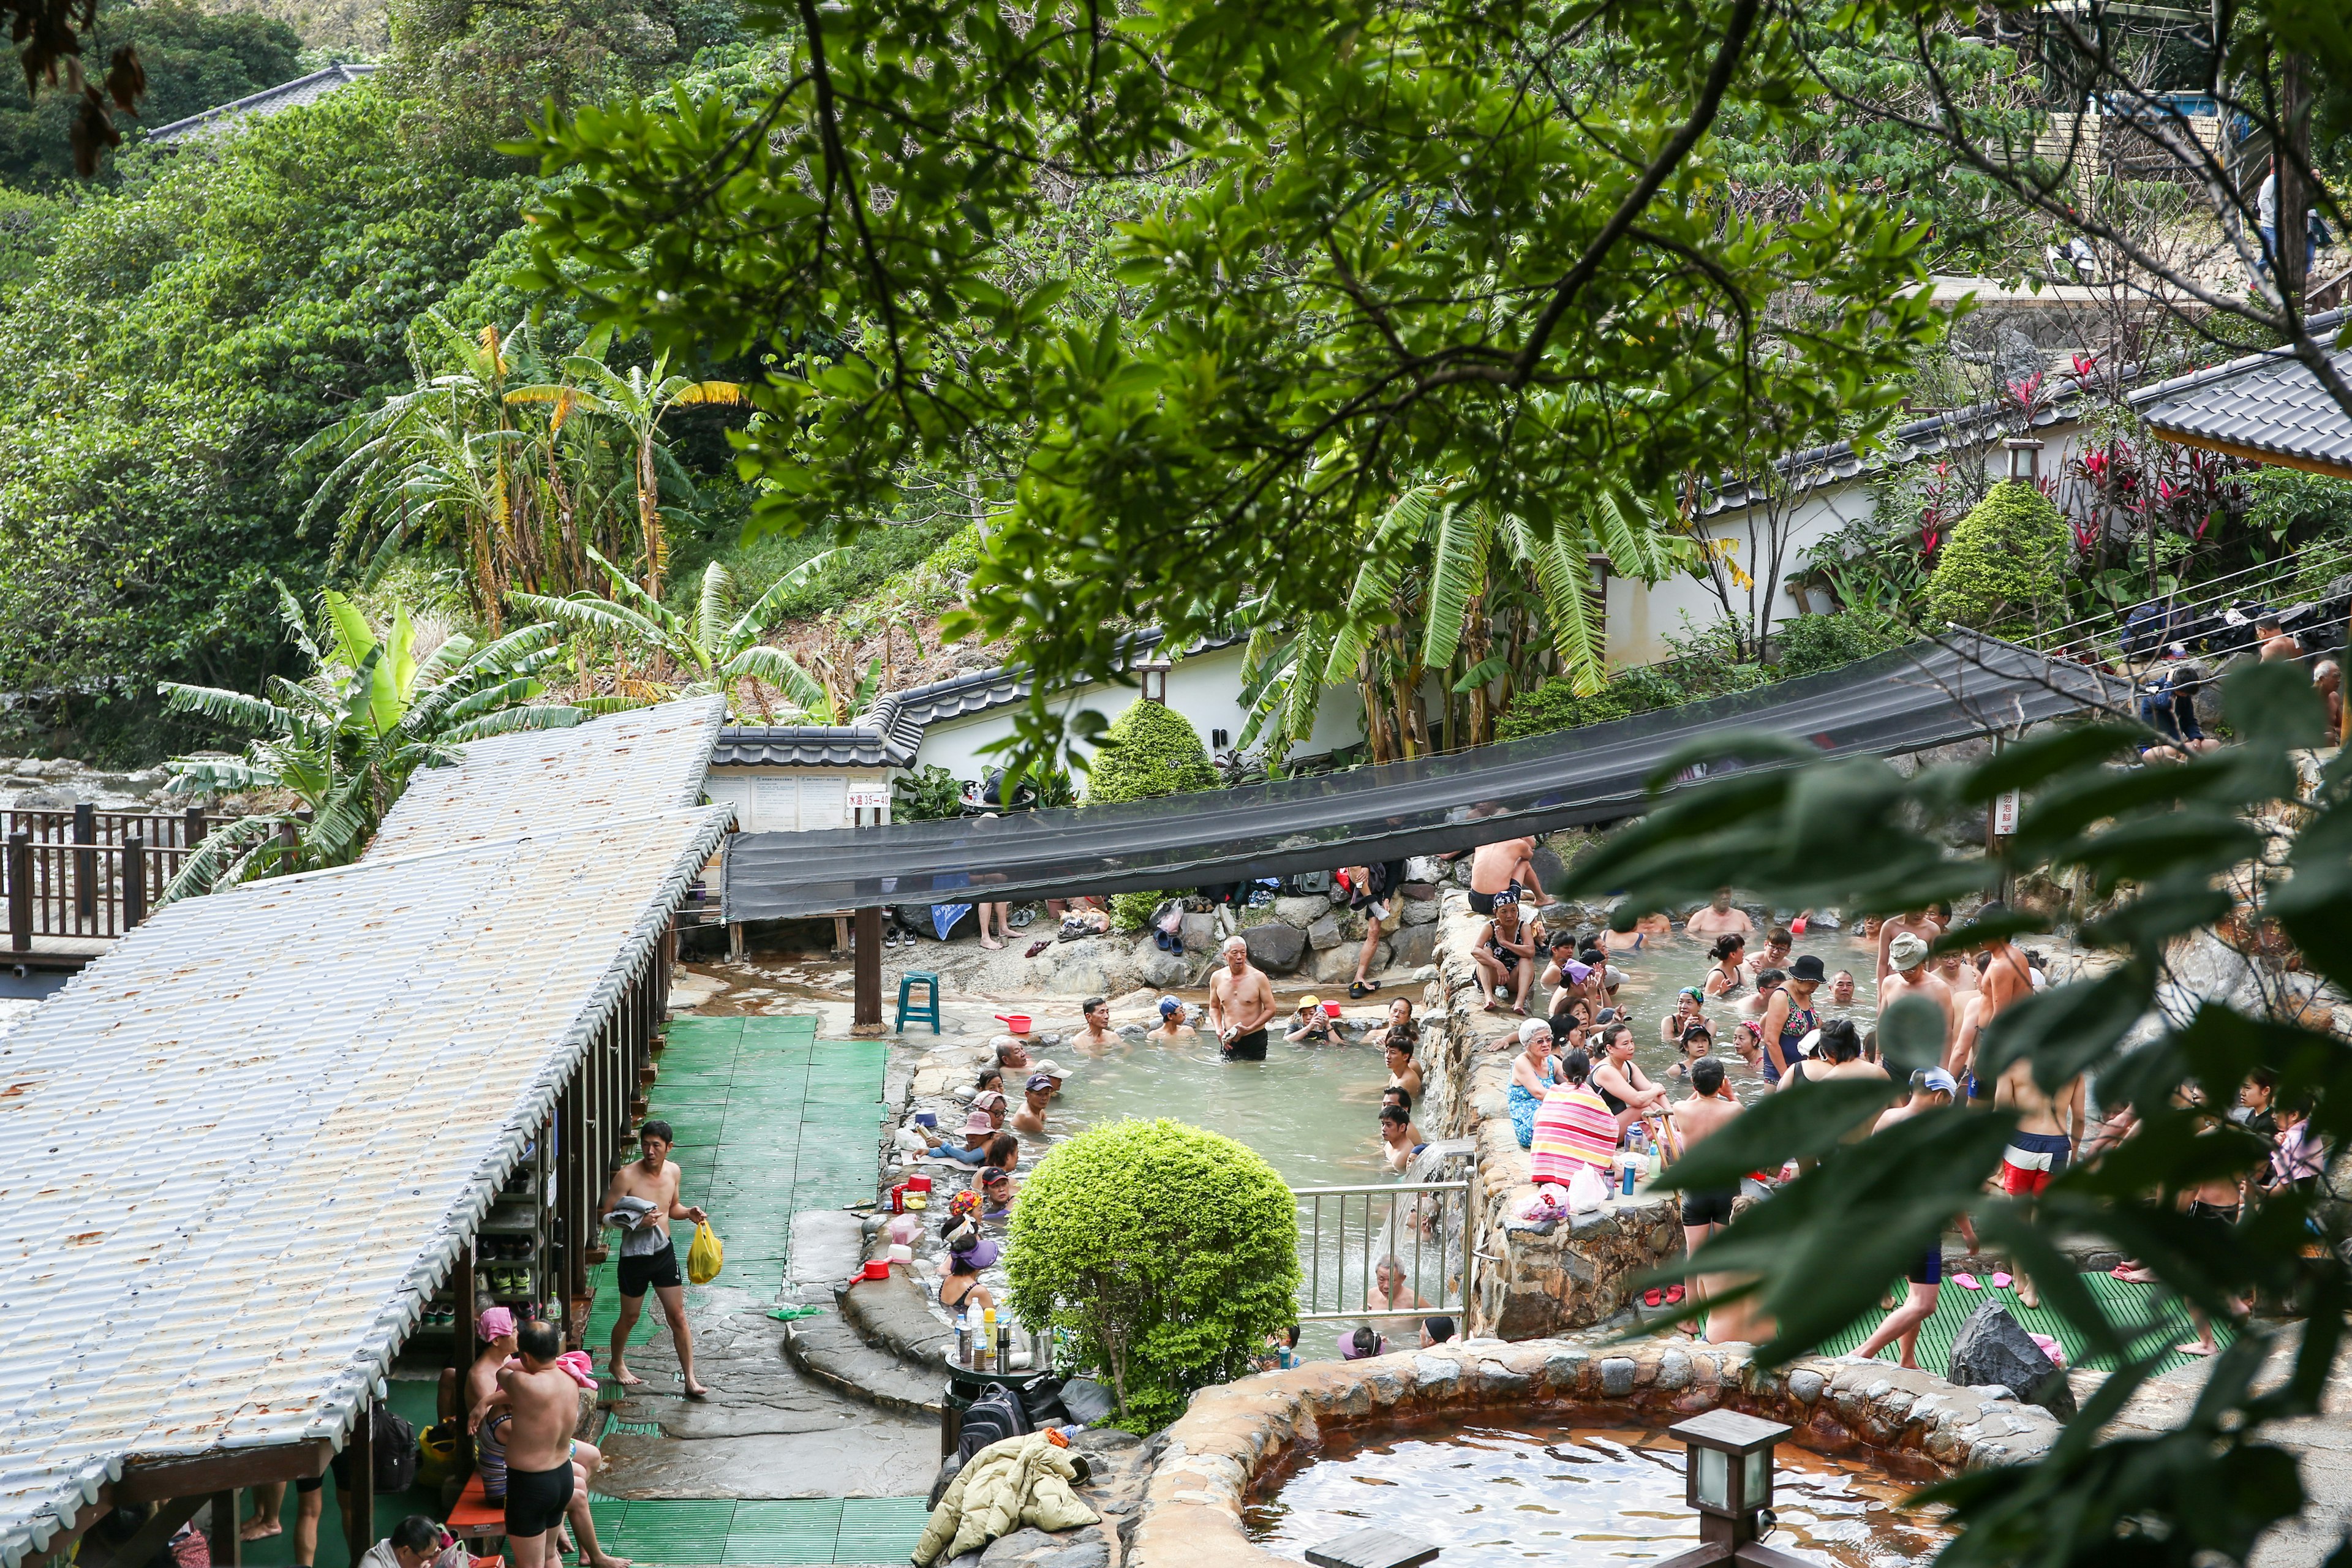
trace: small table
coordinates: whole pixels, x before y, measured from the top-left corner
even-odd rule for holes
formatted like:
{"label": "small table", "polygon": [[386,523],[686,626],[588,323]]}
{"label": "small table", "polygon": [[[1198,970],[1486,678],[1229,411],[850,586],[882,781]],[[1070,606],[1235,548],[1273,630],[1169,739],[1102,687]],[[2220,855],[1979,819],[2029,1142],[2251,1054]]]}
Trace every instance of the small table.
{"label": "small table", "polygon": [[975,1369],[954,1363],[951,1345],[945,1352],[950,1381],[942,1405],[940,1429],[942,1458],[953,1454],[960,1443],[962,1411],[994,1388],[1010,1388],[1017,1400],[1021,1390],[1035,1379],[1051,1374],[1046,1370],[1034,1368],[1006,1372]]}

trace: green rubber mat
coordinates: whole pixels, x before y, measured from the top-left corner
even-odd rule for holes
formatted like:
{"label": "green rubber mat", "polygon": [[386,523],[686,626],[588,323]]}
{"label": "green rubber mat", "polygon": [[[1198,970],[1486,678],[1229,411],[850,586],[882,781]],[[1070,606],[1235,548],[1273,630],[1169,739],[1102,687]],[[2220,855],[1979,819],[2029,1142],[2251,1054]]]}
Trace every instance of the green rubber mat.
{"label": "green rubber mat", "polygon": [[[1982,1289],[1970,1290],[1946,1275],[1934,1312],[1921,1326],[1915,1354],[1920,1366],[1941,1376],[1947,1373],[1954,1337],[1969,1315],[1988,1300],[1999,1301],[2027,1330],[2058,1340],[2071,1367],[2113,1370],[2112,1359],[2089,1356],[2084,1338],[2053,1310],[2022,1307],[2013,1287],[1993,1288],[1988,1275],[1976,1276]],[[2080,1276],[2109,1322],[2120,1331],[2136,1331],[2126,1342],[2133,1352],[2144,1354],[2167,1345],[2193,1342],[2197,1331],[2184,1306],[2151,1286],[2130,1284],[2100,1271]],[[1852,1354],[1885,1320],[1886,1313],[1874,1308],[1853,1326],[1822,1344],[1822,1354]],[[2202,1358],[2173,1352],[2158,1364],[2159,1373],[2175,1371]],[[2226,1345],[2233,1337],[2224,1324],[2216,1329],[2218,1342]],[[1892,1344],[1879,1352],[1880,1359],[1893,1362],[1900,1352]]]}
{"label": "green rubber mat", "polygon": [[801,1564],[889,1564],[906,1562],[928,1521],[929,1511],[922,1497],[757,1500],[594,1500],[592,1506],[604,1548],[649,1568],[775,1568]]}

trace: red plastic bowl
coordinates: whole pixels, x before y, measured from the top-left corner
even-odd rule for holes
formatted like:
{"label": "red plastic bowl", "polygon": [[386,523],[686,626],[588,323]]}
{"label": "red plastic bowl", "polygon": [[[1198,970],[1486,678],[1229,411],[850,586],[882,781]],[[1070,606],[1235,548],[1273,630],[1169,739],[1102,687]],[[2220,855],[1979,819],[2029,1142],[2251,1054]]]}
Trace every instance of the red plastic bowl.
{"label": "red plastic bowl", "polygon": [[884,1280],[889,1278],[890,1265],[887,1259],[867,1260],[864,1265],[862,1278],[867,1280]]}

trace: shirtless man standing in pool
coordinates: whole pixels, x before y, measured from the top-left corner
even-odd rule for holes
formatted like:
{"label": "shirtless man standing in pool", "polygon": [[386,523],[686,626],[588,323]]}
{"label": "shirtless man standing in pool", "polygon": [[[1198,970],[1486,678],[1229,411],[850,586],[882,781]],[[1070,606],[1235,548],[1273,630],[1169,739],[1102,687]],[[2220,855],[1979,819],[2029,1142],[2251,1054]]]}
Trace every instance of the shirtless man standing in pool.
{"label": "shirtless man standing in pool", "polygon": [[1875,980],[1883,987],[1893,969],[1889,956],[1889,949],[1895,937],[1906,933],[1916,936],[1924,943],[1931,945],[1942,933],[1925,910],[1906,912],[1884,921],[1879,926],[1876,936],[1876,963]]}
{"label": "shirtless man standing in pool", "polygon": [[1532,836],[1507,839],[1477,847],[1473,853],[1469,902],[1473,912],[1492,917],[1497,902],[1507,892],[1515,902],[1520,893],[1532,891],[1540,894],[1531,858],[1536,841]]}
{"label": "shirtless man standing in pool", "polygon": [[[2084,1125],[2084,1085],[2079,1075],[2059,1088],[2054,1094],[2044,1092],[2033,1077],[2032,1058],[2021,1057],[2004,1068],[1994,1092],[1995,1104],[2017,1112],[2019,1124],[2003,1151],[2000,1174],[2003,1193],[2012,1197],[2037,1195],[2078,1155]],[[2039,1306],[2038,1295],[2021,1265],[2013,1268],[2019,1300],[2029,1308]]]}
{"label": "shirtless man standing in pool", "polygon": [[1731,889],[1725,888],[1718,890],[1707,906],[1693,912],[1685,922],[1685,934],[1694,938],[1737,934],[1744,938],[1754,934],[1754,921],[1745,911],[1733,907]]}
{"label": "shirtless man standing in pool", "polygon": [[1219,1039],[1221,1054],[1228,1060],[1264,1060],[1266,1053],[1266,1025],[1275,1014],[1276,1005],[1268,977],[1250,963],[1246,942],[1241,935],[1228,938],[1222,951],[1224,965],[1213,979],[1207,1014]]}

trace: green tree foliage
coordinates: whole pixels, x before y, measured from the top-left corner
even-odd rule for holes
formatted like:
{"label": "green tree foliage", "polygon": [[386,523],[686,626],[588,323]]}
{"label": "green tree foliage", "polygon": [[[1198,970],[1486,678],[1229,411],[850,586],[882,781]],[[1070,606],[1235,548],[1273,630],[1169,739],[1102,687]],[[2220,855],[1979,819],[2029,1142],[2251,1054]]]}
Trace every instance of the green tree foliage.
{"label": "green tree foliage", "polygon": [[171,792],[186,795],[268,790],[293,797],[287,809],[247,815],[210,834],[165,889],[166,900],[262,877],[341,864],[356,857],[417,767],[455,763],[461,742],[517,731],[571,727],[613,702],[578,706],[540,703],[545,689],[535,675],[562,655],[553,627],[530,626],[485,647],[455,634],[423,651],[405,606],[395,603],[386,626],[372,626],[355,604],[331,591],[324,595],[315,634],[291,594],[276,584],[287,634],[311,666],[304,679],[272,679],[266,697],[167,682],[160,689],[172,709],[233,728],[261,731],[239,759],[182,758],[169,763]]}
{"label": "green tree foliage", "polygon": [[1587,724],[1601,722],[1748,689],[1771,679],[1767,668],[1738,659],[1736,638],[1727,625],[1684,640],[1668,638],[1674,656],[1662,664],[1635,668],[1613,677],[1597,690],[1587,692],[1569,678],[1555,678],[1517,698],[1497,724],[1496,740],[1508,741]]}
{"label": "green tree foliage", "polygon": [[[142,127],[162,126],[302,75],[302,41],[286,22],[243,12],[210,13],[190,0],[143,0],[103,6],[86,52],[93,58],[106,58],[118,47],[136,48],[147,89],[135,122]],[[0,98],[0,181],[28,188],[58,185],[74,176],[69,128],[81,99],[62,87],[45,87],[32,100]]]}
{"label": "green tree foliage", "polygon": [[1995,487],[1954,526],[1928,581],[1926,603],[1930,613],[1948,622],[1986,630],[2015,629],[2029,625],[2037,611],[2049,611],[2063,602],[2061,571],[2071,535],[2063,516],[2031,483],[2011,479]]}
{"label": "green tree foliage", "polygon": [[1296,1205],[1281,1179],[1261,1156],[1232,1139],[1171,1121],[1127,1120],[1083,1131],[1050,1152],[1025,1184],[1013,1213],[1007,1257],[1011,1305],[1022,1322],[1066,1330],[1081,1362],[1105,1373],[1119,1404],[1119,1426],[1153,1431],[1176,1418],[1192,1391],[1246,1373],[1268,1334],[1293,1322],[1298,1273]]}
{"label": "green tree foliage", "polygon": [[[1360,564],[1364,528],[1412,473],[1468,475],[1464,496],[1553,539],[1602,493],[1664,498],[1685,473],[1716,464],[1758,397],[1789,412],[1791,440],[1874,430],[1890,412],[1894,374],[1941,321],[1916,282],[1918,237],[1885,203],[1826,190],[1791,217],[1743,218],[1725,207],[1710,132],[1727,103],[1779,114],[1800,74],[1784,13],[1751,0],[1668,6],[1179,1],[1131,15],[1063,4],[1005,11],[908,0],[856,0],[794,11],[787,62],[750,102],[714,95],[587,111],[541,135],[548,170],[572,174],[546,195],[535,279],[580,290],[591,316],[727,355],[764,346],[783,358],[742,457],[769,484],[755,526],[795,530],[887,513],[910,475],[982,470],[1015,483],[1019,500],[973,578],[971,617],[950,629],[1011,638],[1039,677],[1021,732],[1025,750],[1066,746],[1071,724],[1044,699],[1068,677],[1115,670],[1119,626],[1154,621],[1180,643],[1220,627],[1248,595],[1295,618],[1341,606]],[[1112,242],[1127,309],[1078,313],[1059,279],[1024,287],[1006,254],[1066,192],[1160,173],[1182,161],[1186,184]],[[1809,300],[1796,318],[1766,308],[1794,287]]]}
{"label": "green tree foliage", "polygon": [[199,158],[126,153],[121,190],[89,192],[60,225],[31,282],[0,300],[0,690],[53,692],[40,717],[50,734],[98,752],[181,743],[146,730],[158,679],[248,689],[258,683],[281,643],[271,579],[314,584],[328,544],[300,521],[315,479],[286,455],[351,406],[371,404],[404,380],[407,327],[425,308],[458,292],[516,223],[523,182],[470,178],[401,145],[394,106],[366,83],[268,119]]}
{"label": "green tree foliage", "polygon": [[[1197,731],[1186,718],[1166,704],[1139,700],[1123,711],[1102,734],[1100,746],[1092,759],[1086,797],[1088,804],[1108,804],[1216,788],[1220,780]],[[1144,890],[1114,895],[1111,907],[1114,928],[1126,932],[1141,930],[1165,892]]]}
{"label": "green tree foliage", "polygon": [[[1753,734],[1706,739],[1662,763],[1661,779],[1696,763],[1740,760],[1731,777],[1675,791],[1572,868],[1564,898],[1623,894],[1619,923],[1736,881],[1771,905],[1890,915],[2042,870],[2088,894],[2077,937],[2095,955],[2079,974],[2004,1009],[1976,1047],[1980,1081],[2023,1059],[2046,1092],[2089,1074],[2101,1107],[2132,1106],[2138,1125],[2120,1146],[2071,1167],[2033,1201],[2004,1197],[1990,1184],[2017,1119],[2007,1110],[1948,1106],[1866,1134],[1895,1087],[1881,1082],[1827,1083],[1767,1100],[1668,1170],[1667,1185],[1703,1190],[1797,1156],[1818,1163],[1698,1250],[1694,1268],[1741,1279],[1775,1325],[1759,1355],[1769,1365],[1809,1352],[1853,1321],[1963,1214],[1987,1246],[2016,1259],[2111,1373],[2043,1459],[1976,1470],[1929,1492],[1954,1506],[1962,1533],[1937,1560],[1948,1568],[2247,1562],[2257,1536],[2305,1506],[2294,1458],[2268,1441],[2283,1424],[2317,1413],[2352,1308],[2342,1205],[2288,1184],[2263,1193],[2237,1226],[2186,1212],[2199,1184],[2261,1173],[2264,1144],[2227,1115],[2252,1074],[2273,1074],[2280,1105],[2308,1105],[2314,1143],[2339,1149],[2352,1133],[2352,1046],[2302,1021],[2312,988],[2352,982],[2352,763],[2330,759],[2306,793],[2294,752],[2321,742],[2325,718],[2305,671],[2284,664],[2244,664],[2223,680],[2222,707],[2238,743],[2181,764],[2116,767],[2148,733],[2126,723],[2089,723],[2026,738],[1979,764],[1925,769],[1907,781],[1877,759],[1822,760],[1805,742]],[[2162,1312],[2176,1300],[2236,1329],[2194,1403],[2171,1405],[2162,1430],[2118,1435],[2109,1423],[2170,1357]],[[2217,922],[2227,931],[2283,933],[2292,958],[2254,937],[2231,1002],[2204,995],[2175,968],[2182,941],[2214,942]],[[2105,1308],[2082,1286],[2074,1260],[2085,1238],[2145,1263],[2158,1283],[2144,1300]],[[2011,788],[2026,794],[2019,832],[1992,858],[1946,849],[1938,835]],[[2034,915],[2013,912],[1955,929],[1942,945],[1961,948],[2049,928]],[[2296,1331],[2287,1375],[2254,1381]],[[1909,1047],[1889,1037],[1890,1060],[1906,1065]]]}
{"label": "green tree foliage", "polygon": [[1867,615],[1801,615],[1776,624],[1772,635],[1777,670],[1785,678],[1830,670],[1868,658],[1900,645],[1906,638],[1884,629]]}

